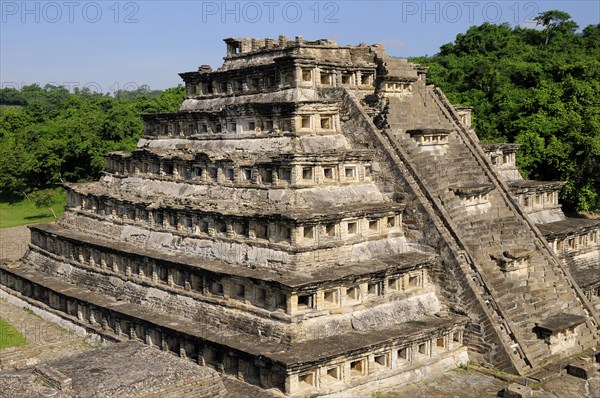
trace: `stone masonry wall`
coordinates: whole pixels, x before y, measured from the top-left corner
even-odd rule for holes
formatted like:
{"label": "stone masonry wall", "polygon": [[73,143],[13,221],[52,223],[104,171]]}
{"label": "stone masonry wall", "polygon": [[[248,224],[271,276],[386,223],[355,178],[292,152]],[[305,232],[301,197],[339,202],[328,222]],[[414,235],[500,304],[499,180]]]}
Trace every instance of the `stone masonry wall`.
{"label": "stone masonry wall", "polygon": [[[395,150],[379,133],[377,129],[370,121],[356,100],[346,93],[339,96],[342,103],[341,118],[344,130],[354,145],[371,149],[375,146],[376,153],[373,172],[383,191],[394,197],[396,192],[403,192],[402,199],[406,206],[403,216],[408,244],[416,246],[426,245],[434,248],[441,256],[440,268],[431,275],[451,310],[457,313],[467,315],[470,320],[465,329],[465,340],[471,358],[480,363],[494,364],[494,366],[510,371],[515,370],[494,325],[490,314],[485,308],[483,303],[474,290],[473,282],[467,280],[466,265],[458,262],[457,248],[448,247],[448,239],[441,236],[445,228],[442,221],[427,203],[427,199],[419,190],[412,177],[399,160],[393,156]],[[328,95],[336,95],[332,90]]]}
{"label": "stone masonry wall", "polygon": [[183,232],[174,233],[153,231],[135,226],[123,225],[122,223],[105,221],[99,218],[84,216],[72,211],[66,211],[63,216],[61,224],[67,227],[75,226],[82,231],[93,230],[101,236],[108,238],[117,236],[121,239],[141,246],[158,247],[175,252],[183,252],[197,256],[201,259],[216,259],[245,266],[259,266],[290,271],[352,263],[378,257],[388,256],[413,250],[407,245],[405,236],[384,238],[351,244],[340,241],[333,247],[301,251],[296,253],[243,243],[230,242],[223,242],[219,240],[195,237]]}

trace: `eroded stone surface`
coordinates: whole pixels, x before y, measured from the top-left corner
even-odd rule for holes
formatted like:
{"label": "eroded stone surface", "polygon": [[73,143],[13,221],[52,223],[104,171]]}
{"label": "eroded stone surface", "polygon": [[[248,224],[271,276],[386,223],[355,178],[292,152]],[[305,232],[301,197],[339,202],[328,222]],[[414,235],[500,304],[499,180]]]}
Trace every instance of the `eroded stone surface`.
{"label": "eroded stone surface", "polygon": [[[112,341],[136,340],[269,391],[296,396],[364,394],[376,388],[427,378],[472,360],[520,374],[528,374],[561,357],[575,354],[597,344],[597,316],[533,223],[552,219],[560,210],[555,194],[561,184],[522,182],[514,165],[515,145],[481,146],[472,129],[469,109],[453,107],[440,90],[425,84],[427,69],[387,55],[381,45],[339,46],[331,40],[291,40],[282,36],[276,39],[229,38],[224,64],[215,71],[206,66],[182,74],[187,93],[179,112],[144,115],[144,135],[132,153],[117,152],[106,155],[104,178],[91,184],[66,184],[68,207],[59,223],[32,227],[32,243],[22,262],[0,266],[0,280],[5,295],[18,295],[24,303],[93,335]],[[555,333],[537,333],[535,327],[562,316],[577,320],[577,325]]]}
{"label": "eroded stone surface", "polygon": [[[0,388],[3,392],[1,396],[17,398],[24,397],[33,398],[53,396],[59,398],[77,397],[81,398],[104,397],[126,398],[143,397],[182,397],[186,396],[226,398],[226,391],[218,374],[212,370],[177,358],[167,353],[163,353],[141,343],[127,342],[73,356],[67,357],[30,369],[8,373],[0,373]],[[19,383],[17,389],[15,382]]]}

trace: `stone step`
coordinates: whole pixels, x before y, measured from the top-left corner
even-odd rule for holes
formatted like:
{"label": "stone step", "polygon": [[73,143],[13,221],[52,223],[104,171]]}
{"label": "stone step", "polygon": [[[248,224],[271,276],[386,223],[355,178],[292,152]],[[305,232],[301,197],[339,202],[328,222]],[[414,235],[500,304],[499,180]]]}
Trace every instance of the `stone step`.
{"label": "stone step", "polygon": [[[421,150],[411,137],[404,133],[398,134],[398,139],[406,152],[410,163],[425,186],[428,194],[436,198],[450,217],[461,242],[477,263],[494,296],[486,296],[484,287],[476,286],[477,293],[493,307],[493,300],[502,309],[511,328],[518,328],[519,343],[535,363],[548,355],[548,346],[532,332],[535,321],[568,307],[579,308],[580,304],[575,300],[571,289],[560,284],[561,279],[542,255],[534,255],[531,259],[528,273],[518,277],[504,274],[490,255],[497,255],[512,249],[525,249],[534,251],[541,244],[521,215],[514,213],[496,190],[491,192],[492,207],[484,212],[467,212],[461,204],[461,199],[447,187],[477,182],[482,183],[489,182],[489,177],[477,157],[465,143],[460,132],[450,135],[446,154],[442,157],[436,157]],[[414,125],[435,127],[447,125],[448,121],[431,89],[419,86],[408,101],[390,100],[390,120],[401,122],[404,131]],[[514,366],[526,366],[524,361],[510,351]],[[502,337],[508,345],[512,345],[512,340],[506,335]],[[495,322],[504,322],[499,315],[493,314]],[[469,277],[479,280],[477,273],[472,272]],[[412,106],[417,112],[408,112]],[[589,335],[595,334],[588,330]]]}

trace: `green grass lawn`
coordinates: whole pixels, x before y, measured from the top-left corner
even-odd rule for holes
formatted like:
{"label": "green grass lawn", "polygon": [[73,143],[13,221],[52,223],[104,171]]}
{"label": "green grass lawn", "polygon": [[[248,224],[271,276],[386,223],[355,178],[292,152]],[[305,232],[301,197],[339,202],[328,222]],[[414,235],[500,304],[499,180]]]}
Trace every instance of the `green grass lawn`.
{"label": "green grass lawn", "polygon": [[20,333],[10,324],[1,318],[0,319],[0,350],[2,349],[24,345],[26,341],[25,337]]}
{"label": "green grass lawn", "polygon": [[[4,228],[22,225],[37,223],[54,221],[55,219],[50,210],[46,208],[37,208],[29,199],[24,199],[23,201],[11,203],[9,202],[0,202],[0,228]],[[66,192],[61,188],[55,190],[54,203],[52,207],[58,218],[61,215],[66,203]]]}

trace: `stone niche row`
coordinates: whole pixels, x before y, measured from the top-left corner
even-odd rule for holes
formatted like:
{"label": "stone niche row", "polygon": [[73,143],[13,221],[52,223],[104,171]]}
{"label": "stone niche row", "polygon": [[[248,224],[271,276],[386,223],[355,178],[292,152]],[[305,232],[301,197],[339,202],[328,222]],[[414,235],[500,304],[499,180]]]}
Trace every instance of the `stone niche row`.
{"label": "stone niche row", "polygon": [[600,228],[585,234],[575,235],[568,236],[562,239],[554,239],[549,242],[554,252],[560,255],[564,253],[575,252],[586,249],[597,247],[599,246]]}
{"label": "stone niche row", "polygon": [[133,309],[124,314],[114,309],[108,309],[101,305],[90,303],[84,300],[71,297],[11,274],[0,271],[0,281],[5,285],[62,313],[72,320],[105,336],[113,336],[120,340],[127,339],[140,341],[148,345],[204,366],[210,366],[221,372],[228,373],[246,382],[266,388],[276,388],[285,393],[286,380],[285,369],[269,361],[259,360],[251,355],[171,328],[167,325],[158,325],[136,316]]}
{"label": "stone niche row", "polygon": [[448,146],[449,142],[449,138],[450,130],[442,129],[412,129],[407,131],[411,138],[416,141],[417,145],[426,150],[432,149],[432,150],[439,147]]}
{"label": "stone niche row", "polygon": [[287,133],[304,135],[317,134],[332,134],[340,131],[340,121],[337,108],[329,106],[329,109],[316,113],[302,113],[284,117],[271,116],[266,117],[233,116],[203,117],[187,113],[177,113],[168,118],[163,117],[156,119],[154,115],[144,115],[144,137],[193,137],[197,139],[209,139],[218,136],[235,135],[237,138],[259,134],[282,134]]}
{"label": "stone niche row", "polygon": [[525,211],[529,213],[543,210],[548,209],[555,209],[559,207],[558,196],[558,191],[549,191],[551,192],[531,193],[517,194],[515,195],[520,203],[525,209]]}
{"label": "stone niche row", "polygon": [[437,330],[426,338],[407,336],[392,344],[387,341],[373,346],[366,352],[349,356],[338,355],[312,370],[293,373],[277,363],[263,356],[259,359],[238,349],[217,344],[205,338],[174,329],[167,324],[159,325],[144,319],[131,307],[126,314],[114,308],[109,309],[81,298],[71,297],[0,269],[0,281],[6,286],[42,303],[66,316],[71,320],[106,336],[113,336],[119,339],[137,340],[161,350],[205,366],[210,366],[218,371],[263,388],[275,388],[286,394],[302,393],[312,390],[342,390],[355,381],[364,382],[392,376],[430,364],[436,359],[461,348],[463,343],[464,325],[454,324],[449,329]]}
{"label": "stone niche row", "polygon": [[323,223],[317,222],[298,225],[292,220],[280,222],[252,217],[222,215],[190,209],[156,208],[149,208],[148,204],[128,202],[102,196],[86,195],[70,190],[68,194],[68,207],[74,210],[79,210],[125,223],[147,227],[166,232],[176,232],[190,236],[209,237],[273,244],[277,244],[283,248],[291,246],[317,248],[322,245],[326,247],[333,243],[340,242],[356,243],[375,238],[384,238],[403,235],[401,213],[393,210],[387,211],[385,215],[369,218],[350,217]]}
{"label": "stone niche row", "polygon": [[278,164],[264,164],[258,165],[252,164],[242,165],[236,164],[232,161],[219,161],[207,163],[200,163],[190,160],[165,159],[157,157],[134,158],[117,154],[105,156],[105,172],[118,176],[141,176],[190,182],[204,184],[214,183],[223,185],[276,187],[313,186],[325,184],[350,184],[371,181],[372,173],[372,168],[370,164],[356,161],[324,164],[317,164],[304,162],[300,164],[289,164],[285,166]]}
{"label": "stone niche row", "polygon": [[461,347],[463,343],[463,327],[456,325],[449,331],[436,331],[425,339],[419,339],[411,342],[403,341],[385,349],[357,356],[350,357],[343,360],[331,361],[315,369],[298,373],[290,376],[288,382],[288,392],[294,393],[301,392],[308,393],[320,390],[335,391],[342,386],[349,387],[362,380],[377,379],[387,374],[390,376],[396,374],[428,364],[437,357],[442,357],[447,353]]}
{"label": "stone niche row", "polygon": [[346,69],[342,70],[333,66],[308,64],[289,65],[273,68],[273,67],[246,69],[229,74],[225,73],[211,73],[200,75],[201,82],[197,81],[187,80],[185,75],[183,76],[186,81],[186,93],[188,97],[208,97],[247,94],[255,94],[265,91],[279,90],[299,87],[317,89],[315,88],[344,86],[357,89],[373,90],[376,79],[375,67]]}
{"label": "stone niche row", "polygon": [[494,151],[489,150],[484,147],[484,151],[486,151],[486,154],[490,157],[492,164],[496,167],[515,167],[516,163],[515,149],[511,151],[504,151],[501,149]]}
{"label": "stone niche row", "polygon": [[596,284],[592,285],[582,289],[587,298],[591,301],[595,308],[598,308],[598,305],[600,297],[600,285]]}
{"label": "stone niche row", "polygon": [[430,286],[428,274],[424,268],[416,268],[390,271],[385,275],[371,276],[365,274],[361,280],[352,282],[344,281],[329,281],[329,287],[325,287],[316,282],[310,290],[297,291],[291,288],[283,289],[277,284],[257,282],[258,274],[255,279],[228,274],[224,271],[218,273],[182,262],[177,263],[144,255],[133,254],[102,246],[94,246],[36,230],[32,230],[32,245],[64,261],[93,270],[100,270],[106,274],[116,275],[124,279],[143,280],[145,284],[175,293],[220,303],[225,300],[264,309],[271,312],[279,310],[290,316],[312,313],[327,315],[329,311],[338,308],[348,309],[371,302],[378,303],[392,299],[425,292]]}
{"label": "stone niche row", "polygon": [[302,313],[316,311],[330,310],[338,308],[349,308],[375,299],[400,293],[404,294],[421,293],[427,291],[430,285],[426,269],[416,269],[411,271],[407,271],[401,274],[394,274],[381,278],[373,278],[367,281],[346,286],[338,287],[320,288],[315,291],[297,292],[297,298],[291,302],[293,313]]}
{"label": "stone niche row", "polygon": [[413,86],[412,82],[403,81],[401,82],[385,82],[381,87],[381,91],[388,93],[401,93],[410,92],[413,90]]}
{"label": "stone niche row", "polygon": [[490,197],[490,193],[493,189],[492,185],[481,184],[483,185],[460,186],[451,188],[455,195],[460,198],[460,204],[467,212],[471,213],[475,212],[476,213],[485,212],[491,208]]}

